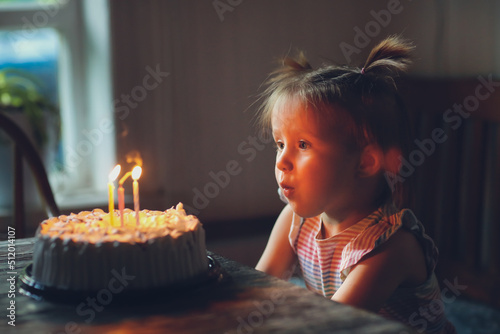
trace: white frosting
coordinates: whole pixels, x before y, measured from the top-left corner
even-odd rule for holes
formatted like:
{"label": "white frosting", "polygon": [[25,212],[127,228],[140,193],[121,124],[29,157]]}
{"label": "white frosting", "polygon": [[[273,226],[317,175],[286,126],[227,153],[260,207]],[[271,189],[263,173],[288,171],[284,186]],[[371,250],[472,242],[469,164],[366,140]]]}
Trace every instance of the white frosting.
{"label": "white frosting", "polygon": [[150,239],[169,235],[175,235],[194,230],[199,223],[198,219],[191,215],[187,215],[183,208],[182,202],[175,207],[164,211],[157,211],[143,210],[139,212],[139,226],[137,223],[135,212],[129,209],[124,209],[124,223],[121,227],[120,211],[114,210],[114,224],[112,225],[110,221],[110,214],[98,209],[91,211],[83,211],[77,214],[63,215],[48,219],[41,223],[39,231],[42,235],[47,235],[53,238],[59,238],[65,240],[70,239],[74,241],[84,241],[95,244],[105,242],[110,242],[114,241],[135,243],[136,242],[144,242]]}
{"label": "white frosting", "polygon": [[40,226],[35,244],[32,275],[39,282],[45,285],[74,290],[96,290],[107,287],[113,279],[113,273],[125,271],[127,275],[135,276],[128,284],[132,288],[143,288],[158,287],[181,281],[208,271],[204,229],[196,217],[186,214],[181,203],[165,212],[144,210],[140,212],[140,223],[137,227],[135,213],[129,209],[124,212],[124,227],[121,226],[119,212],[115,211],[114,226],[110,224],[110,215],[98,209],[45,220]]}

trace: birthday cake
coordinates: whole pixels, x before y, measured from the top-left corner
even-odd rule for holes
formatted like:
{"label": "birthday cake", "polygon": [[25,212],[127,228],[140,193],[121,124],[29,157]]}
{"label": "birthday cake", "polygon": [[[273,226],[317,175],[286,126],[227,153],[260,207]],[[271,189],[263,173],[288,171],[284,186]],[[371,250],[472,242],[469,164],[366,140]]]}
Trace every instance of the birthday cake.
{"label": "birthday cake", "polygon": [[208,261],[205,243],[205,231],[196,216],[186,215],[181,202],[176,207],[163,211],[142,210],[139,214],[139,224],[134,211],[127,209],[123,210],[123,226],[118,210],[113,217],[99,209],[51,218],[42,222],[38,228],[34,250],[32,273],[33,279],[44,286],[77,291],[93,291],[105,288],[124,286],[128,289],[144,289],[167,286],[204,275],[208,269]]}

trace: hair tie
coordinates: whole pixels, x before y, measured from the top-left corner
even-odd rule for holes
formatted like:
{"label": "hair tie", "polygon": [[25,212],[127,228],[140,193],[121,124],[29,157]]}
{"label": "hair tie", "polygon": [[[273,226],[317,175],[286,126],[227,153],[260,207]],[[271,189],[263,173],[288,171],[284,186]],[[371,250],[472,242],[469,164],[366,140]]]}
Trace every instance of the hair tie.
{"label": "hair tie", "polygon": [[361,74],[365,74],[365,69],[364,66],[361,70]]}

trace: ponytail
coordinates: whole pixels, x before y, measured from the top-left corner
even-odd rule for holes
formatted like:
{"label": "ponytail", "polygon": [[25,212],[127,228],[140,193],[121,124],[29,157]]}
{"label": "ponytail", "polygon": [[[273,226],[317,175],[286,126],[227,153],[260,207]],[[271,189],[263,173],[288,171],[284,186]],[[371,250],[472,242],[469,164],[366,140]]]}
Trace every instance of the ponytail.
{"label": "ponytail", "polygon": [[413,44],[397,36],[392,36],[387,38],[374,47],[371,51],[362,69],[362,74],[375,75],[384,78],[389,79],[401,72],[406,72],[412,63],[411,57],[411,53],[415,48]]}

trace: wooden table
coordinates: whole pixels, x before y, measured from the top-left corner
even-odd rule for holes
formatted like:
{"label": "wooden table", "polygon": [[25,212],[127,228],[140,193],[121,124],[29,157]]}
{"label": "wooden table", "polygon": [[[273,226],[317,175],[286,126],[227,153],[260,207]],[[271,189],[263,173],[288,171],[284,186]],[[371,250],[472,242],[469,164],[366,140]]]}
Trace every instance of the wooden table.
{"label": "wooden table", "polygon": [[[103,306],[82,308],[77,312],[79,303],[65,304],[34,300],[17,292],[9,295],[10,277],[19,282],[19,276],[25,267],[31,262],[34,238],[15,240],[15,262],[17,275],[9,274],[8,261],[8,242],[0,241],[0,301],[1,317],[0,332],[25,333],[210,333],[386,333],[406,334],[414,332],[401,324],[384,319],[374,314],[330,301],[307,290],[288,282],[280,280],[215,254],[210,254],[221,266],[226,279],[208,286],[192,293],[184,293],[168,300],[160,299],[145,303],[127,302],[113,303]],[[15,327],[8,325],[9,306],[11,301],[15,301]]]}

